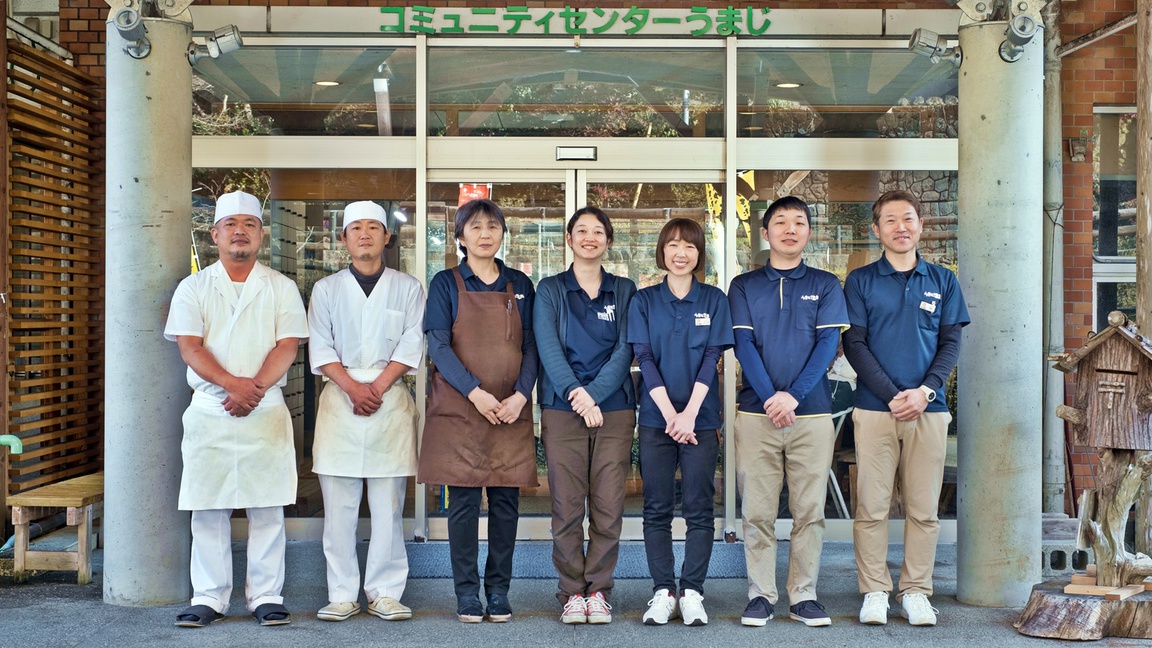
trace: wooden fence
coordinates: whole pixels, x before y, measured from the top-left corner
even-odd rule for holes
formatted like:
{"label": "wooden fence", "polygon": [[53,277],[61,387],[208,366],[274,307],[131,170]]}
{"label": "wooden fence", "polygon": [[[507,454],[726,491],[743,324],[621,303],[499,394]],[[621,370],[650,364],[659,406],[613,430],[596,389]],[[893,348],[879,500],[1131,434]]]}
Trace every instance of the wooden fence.
{"label": "wooden fence", "polygon": [[25,452],[9,457],[8,479],[0,493],[0,507],[5,496],[100,469],[103,443],[104,279],[104,241],[102,103],[100,82],[51,55],[9,39],[0,55],[6,71],[6,95],[0,99],[0,112],[7,125],[2,158],[4,219],[0,240],[4,250],[0,308],[6,317],[1,348],[4,364],[2,408],[7,429],[0,432],[20,437]]}

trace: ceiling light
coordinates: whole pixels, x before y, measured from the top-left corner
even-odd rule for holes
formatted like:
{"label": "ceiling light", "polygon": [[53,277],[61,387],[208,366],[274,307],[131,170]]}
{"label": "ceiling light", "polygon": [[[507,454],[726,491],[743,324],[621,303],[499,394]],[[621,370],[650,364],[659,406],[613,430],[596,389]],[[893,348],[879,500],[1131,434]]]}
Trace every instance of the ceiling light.
{"label": "ceiling light", "polygon": [[775,87],[785,89],[792,89],[801,87],[804,84],[792,82],[781,82],[775,84]]}
{"label": "ceiling light", "polygon": [[314,85],[325,87],[331,87],[338,86],[341,84],[336,81],[316,81]]}
{"label": "ceiling light", "polygon": [[393,215],[397,221],[404,222],[408,222],[408,218],[404,212],[399,210],[395,210]]}

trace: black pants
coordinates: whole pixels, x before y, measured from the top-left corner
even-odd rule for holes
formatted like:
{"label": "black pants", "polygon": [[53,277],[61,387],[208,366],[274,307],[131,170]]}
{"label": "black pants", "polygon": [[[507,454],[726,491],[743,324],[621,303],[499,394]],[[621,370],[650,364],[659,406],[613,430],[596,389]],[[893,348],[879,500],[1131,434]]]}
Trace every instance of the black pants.
{"label": "black pants", "polygon": [[[687,588],[702,593],[714,542],[715,526],[714,510],[715,476],[719,447],[717,435],[713,430],[696,430],[697,445],[678,443],[665,433],[665,429],[639,426],[640,469],[643,482],[643,533],[648,566],[654,582],[653,591],[666,588],[674,594],[682,594]],[[674,513],[675,485],[677,466],[681,472],[682,513],[686,523],[685,549],[679,591],[676,586],[671,528]]]}
{"label": "black pants", "polygon": [[[448,531],[455,592],[458,598],[479,595],[480,581],[478,567],[478,531],[482,487],[464,487],[450,486],[449,490]],[[487,487],[488,503],[488,554],[484,577],[486,596],[498,593],[507,594],[510,586],[518,518],[519,487]]]}

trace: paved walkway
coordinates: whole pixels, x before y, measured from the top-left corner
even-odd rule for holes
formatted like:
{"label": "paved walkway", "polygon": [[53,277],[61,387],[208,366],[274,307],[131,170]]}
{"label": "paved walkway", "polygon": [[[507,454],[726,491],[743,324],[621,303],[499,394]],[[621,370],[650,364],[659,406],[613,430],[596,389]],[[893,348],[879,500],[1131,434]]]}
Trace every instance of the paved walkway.
{"label": "paved walkway", "polygon": [[[747,597],[744,579],[712,579],[706,584],[705,603],[711,619],[706,627],[644,626],[639,622],[652,589],[645,579],[617,580],[613,623],[605,626],[565,626],[558,622],[559,607],[553,596],[555,583],[544,579],[514,579],[510,599],[516,615],[511,624],[458,624],[450,579],[412,579],[403,600],[416,611],[413,620],[389,623],[365,614],[341,623],[321,622],[313,614],[326,602],[325,567],[319,542],[289,542],[286,604],[295,613],[292,625],[261,628],[246,612],[239,592],[233,600],[231,616],[202,629],[174,628],[174,616],[184,605],[143,608],[117,607],[103,604],[100,565],[92,586],[76,586],[70,573],[39,574],[26,584],[14,584],[10,578],[0,577],[0,646],[6,648],[125,646],[253,647],[356,646],[500,646],[505,648],[525,646],[626,646],[630,648],[692,646],[791,646],[808,644],[857,648],[900,646],[942,648],[951,646],[1046,647],[1065,643],[1022,636],[1011,627],[1019,610],[969,607],[955,601],[955,545],[940,546],[933,603],[940,611],[940,624],[933,628],[911,628],[893,608],[887,627],[861,626],[856,620],[860,598],[856,593],[852,546],[847,543],[827,543],[820,582],[821,599],[834,618],[831,628],[809,628],[780,616],[761,629],[740,626],[739,616]],[[1106,646],[1148,646],[1146,641],[1112,639]],[[893,545],[889,564],[898,566],[902,548]],[[782,543],[780,578],[783,583],[787,543]],[[237,582],[243,582],[243,565],[237,560]],[[237,547],[237,558],[244,557],[242,545]]]}

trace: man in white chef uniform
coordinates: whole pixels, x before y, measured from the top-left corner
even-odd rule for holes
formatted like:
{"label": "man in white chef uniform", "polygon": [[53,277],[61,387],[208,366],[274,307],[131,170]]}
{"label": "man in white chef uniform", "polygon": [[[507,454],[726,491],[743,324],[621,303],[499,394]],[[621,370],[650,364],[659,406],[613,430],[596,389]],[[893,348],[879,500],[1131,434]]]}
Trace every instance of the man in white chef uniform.
{"label": "man in white chef uniform", "polygon": [[283,507],[296,499],[297,479],[291,420],[281,390],[302,338],[308,337],[305,310],[296,283],[256,261],[263,237],[261,201],[248,193],[234,192],[218,197],[211,235],[220,252],[219,261],[181,281],[174,294],[164,336],[177,342],[194,395],[183,416],[182,473],[178,508],[191,511],[192,548],[191,561],[192,605],[176,617],[178,627],[202,627],[226,614],[233,586],[230,516],[234,508],[246,508],[249,530],[245,594],[247,606],[261,625],[282,625],[291,622],[281,594],[284,578],[285,529]]}
{"label": "man in white chef uniform", "polygon": [[341,622],[360,612],[359,596],[360,574],[356,550],[356,532],[365,481],[372,523],[364,582],[369,614],[391,621],[411,618],[412,610],[400,603],[409,570],[401,522],[407,477],[415,474],[417,465],[417,409],[401,376],[415,373],[423,354],[422,325],[426,297],[417,279],[384,266],[381,256],[391,237],[383,208],[367,200],[345,206],[342,238],[352,259],[351,266],[316,283],[312,293],[309,312],[311,370],[328,378],[319,402],[313,449],[313,470],[318,474],[325,505],[323,544],[327,565],[329,604],[317,612],[318,619]]}

